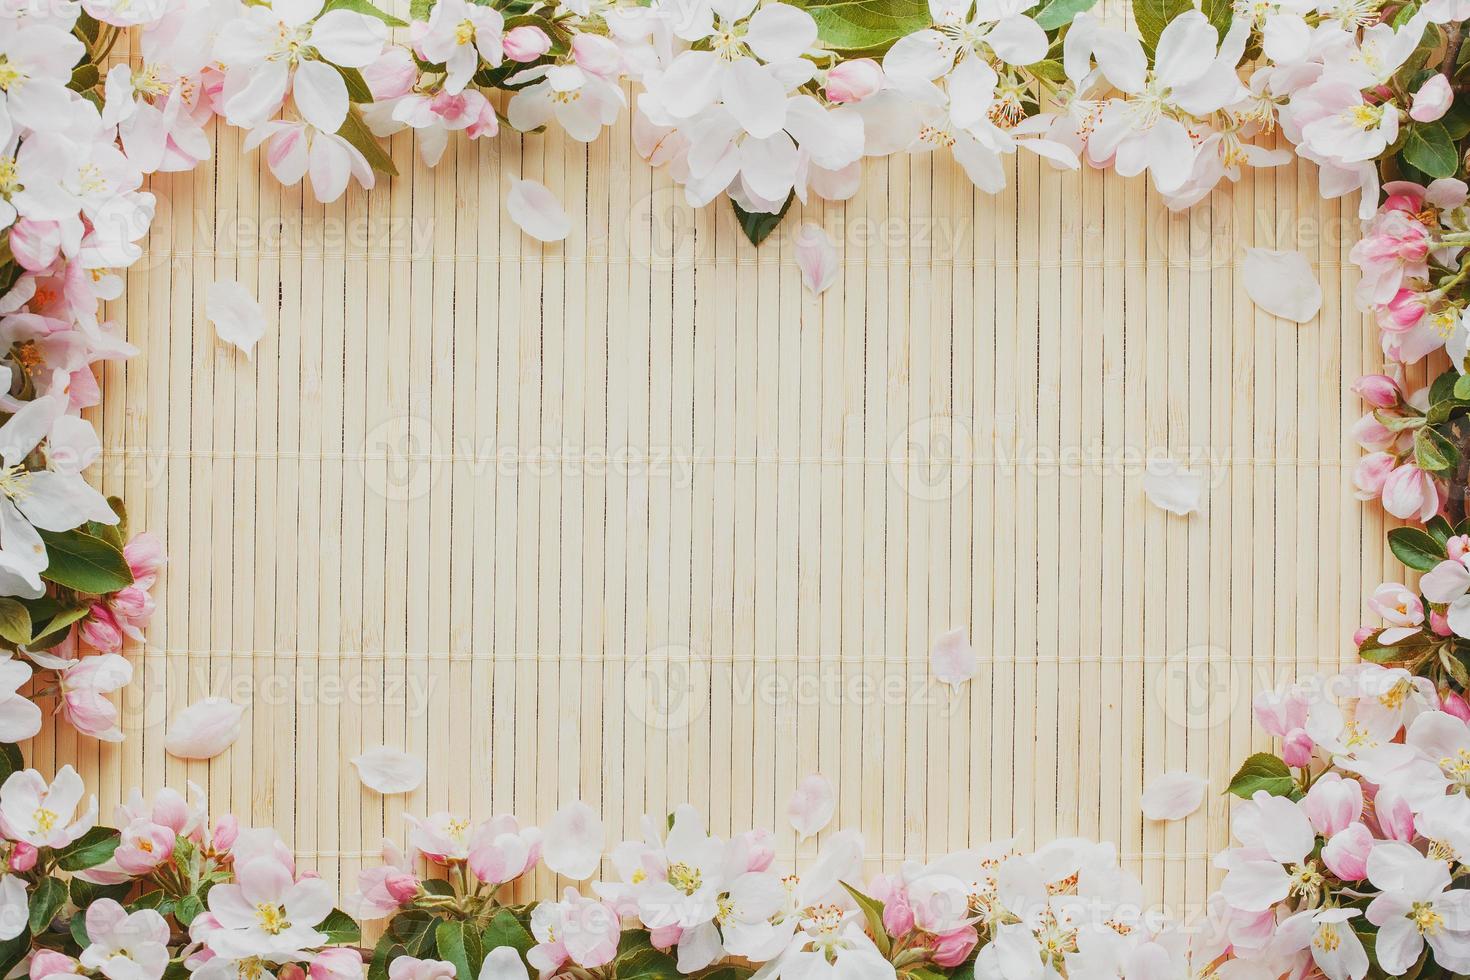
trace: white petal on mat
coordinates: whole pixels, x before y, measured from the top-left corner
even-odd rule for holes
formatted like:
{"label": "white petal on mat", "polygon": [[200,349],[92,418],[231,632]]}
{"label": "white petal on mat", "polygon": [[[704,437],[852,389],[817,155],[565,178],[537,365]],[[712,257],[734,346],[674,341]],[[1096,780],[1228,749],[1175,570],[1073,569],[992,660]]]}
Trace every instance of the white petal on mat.
{"label": "white petal on mat", "polygon": [[213,324],[220,339],[242,350],[248,358],[252,357],[254,345],[263,337],[265,330],[265,316],[251,293],[235,280],[219,280],[210,285],[206,299],[206,316]]}
{"label": "white petal on mat", "polygon": [[513,946],[501,946],[492,950],[486,955],[477,980],[529,980],[529,975],[518,951]]}
{"label": "white petal on mat", "polygon": [[225,751],[239,737],[244,707],[225,699],[211,697],[195,702],[178,714],[166,732],[164,747],[169,754],[186,759],[209,759]]}
{"label": "white petal on mat", "polygon": [[546,827],[543,846],[544,862],[554,872],[576,880],[583,880],[592,876],[600,866],[605,840],[604,826],[596,810],[578,800],[561,808]]}
{"label": "white petal on mat", "polygon": [[792,795],[787,808],[788,818],[802,840],[816,834],[830,823],[835,813],[836,803],[835,790],[830,780],[818,773],[804,778]]}
{"label": "white petal on mat", "polygon": [[1203,801],[1208,783],[1204,778],[1180,771],[1163,773],[1151,781],[1144,791],[1140,801],[1143,814],[1150,820],[1167,821],[1183,819],[1197,810]]}
{"label": "white petal on mat", "polygon": [[1242,269],[1246,292],[1258,307],[1273,315],[1300,323],[1314,319],[1322,306],[1322,291],[1310,264],[1301,252],[1248,248]]}
{"label": "white petal on mat", "polygon": [[523,232],[543,242],[559,241],[566,238],[570,230],[570,222],[561,204],[550,190],[538,182],[529,180],[516,180],[507,198],[507,209],[511,217]]}
{"label": "white petal on mat", "polygon": [[815,223],[803,224],[795,237],[795,253],[797,263],[801,270],[804,285],[811,292],[819,295],[835,282],[839,268],[836,249],[828,233]]}
{"label": "white petal on mat", "polygon": [[1149,461],[1142,482],[1144,492],[1151,503],[1173,514],[1182,516],[1198,510],[1205,488],[1204,476],[1185,471],[1172,461],[1155,459]]}
{"label": "white petal on mat", "polygon": [[961,626],[937,637],[931,652],[931,672],[936,679],[957,689],[974,676],[977,670],[977,661],[975,652],[968,640],[965,629]]}
{"label": "white petal on mat", "polygon": [[419,758],[382,745],[368,750],[350,760],[357,767],[360,780],[365,786],[383,795],[391,795],[411,792],[421,785],[425,777],[425,764]]}

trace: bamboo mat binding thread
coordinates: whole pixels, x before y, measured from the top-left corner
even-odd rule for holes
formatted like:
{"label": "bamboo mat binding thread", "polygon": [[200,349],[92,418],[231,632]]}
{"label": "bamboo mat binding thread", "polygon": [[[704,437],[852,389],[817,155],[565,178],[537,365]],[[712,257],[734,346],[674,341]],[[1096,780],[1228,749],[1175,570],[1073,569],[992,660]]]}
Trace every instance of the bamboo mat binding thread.
{"label": "bamboo mat binding thread", "polygon": [[[1379,359],[1351,300],[1352,207],[1319,200],[1312,167],[1257,172],[1188,215],[1170,215],[1141,181],[1014,160],[1007,192],[986,198],[941,157],[870,160],[855,200],[799,207],[757,253],[721,208],[683,209],[678,189],[635,157],[627,119],[591,147],[552,136],[452,144],[441,167],[425,170],[406,137],[391,144],[402,178],[325,207],[276,182],[221,128],[213,167],[152,182],[165,206],[115,315],[144,355],[104,371],[102,487],[127,497],[137,525],[164,534],[171,559],[147,647],[132,651],[139,678],[124,698],[129,740],[110,747],[49,726],[29,751],[42,771],[75,763],[109,812],[127,787],[200,782],[215,809],[279,828],[308,864],[346,889],[407,811],[514,812],[539,823],[574,796],[602,810],[612,839],[637,832],[638,816],[692,801],[720,834],[764,824],[800,864],[821,842],[797,843],[782,816],[788,792],[818,769],[839,786],[838,824],[863,828],[873,868],[1004,836],[1025,847],[1072,832],[1114,841],[1152,895],[1179,909],[1200,902],[1214,879],[1207,856],[1226,842],[1225,800],[1176,825],[1145,824],[1136,799],[1153,773],[1188,768],[1222,786],[1233,763],[1264,744],[1250,726],[1250,695],[1295,675],[1345,662],[1365,589],[1392,572],[1379,512],[1351,499],[1348,382]],[[1160,449],[1218,462],[1204,513],[1180,521],[1148,506],[1126,467],[988,466],[994,445]],[[1256,312],[1242,290],[1239,247],[1303,247],[1320,273],[1326,303],[1318,323],[1298,328]],[[221,690],[251,701],[245,734],[211,763],[173,761],[159,744],[169,712]],[[239,278],[263,299],[271,327],[252,361],[215,342],[201,308],[215,278]],[[485,446],[624,452],[625,472],[536,474],[459,466]],[[574,215],[569,241],[545,248],[522,236],[501,208],[510,175],[543,180]],[[384,799],[361,789],[347,758],[382,741],[426,756],[428,784],[410,797]],[[788,236],[810,220],[843,239],[839,284],[818,299],[802,291]],[[931,639],[957,624],[970,628],[983,669],[958,695],[923,682]],[[412,230],[357,251],[334,244],[329,231],[357,227]],[[666,447],[691,447],[689,480],[636,465]],[[816,667],[865,686],[803,687]],[[556,883],[543,873],[519,892],[547,896]],[[298,232],[263,244],[249,237],[266,226]]]}

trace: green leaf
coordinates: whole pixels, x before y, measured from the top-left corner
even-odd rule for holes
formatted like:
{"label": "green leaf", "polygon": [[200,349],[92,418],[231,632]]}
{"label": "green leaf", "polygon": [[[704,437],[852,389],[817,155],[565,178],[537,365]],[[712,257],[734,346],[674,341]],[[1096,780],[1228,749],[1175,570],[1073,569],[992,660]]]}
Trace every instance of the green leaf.
{"label": "green leaf", "polygon": [[29,909],[29,927],[32,935],[38,935],[50,926],[56,915],[65,904],[68,898],[68,888],[59,878],[47,877],[40,881],[30,896]]}
{"label": "green leaf", "polygon": [[316,928],[327,935],[329,943],[335,945],[355,945],[361,941],[361,929],[358,923],[351,916],[339,909],[334,908],[324,920]]}
{"label": "green leaf", "polygon": [[350,102],[357,104],[366,104],[374,101],[372,92],[361,73],[358,69],[333,65],[342,77],[346,86]]}
{"label": "green leaf", "polygon": [[1443,516],[1435,515],[1424,527],[1429,536],[1442,547],[1446,546],[1448,541],[1454,534],[1454,529]]}
{"label": "green leaf", "polygon": [[410,17],[416,21],[427,21],[432,11],[434,4],[434,0],[411,0],[410,5]]}
{"label": "green leaf", "polygon": [[25,769],[24,759],[18,745],[11,743],[0,743],[0,785],[14,773]]}
{"label": "green leaf", "polygon": [[204,903],[197,895],[189,894],[177,900],[174,907],[174,914],[179,923],[187,928],[204,910]]}
{"label": "green leaf", "polygon": [[[70,625],[85,617],[91,607],[87,603],[63,606],[51,599],[44,598],[31,603],[30,608],[36,635],[26,646],[33,650],[42,650],[52,648],[66,638]],[[38,609],[45,612],[44,621],[38,613]]]}
{"label": "green leaf", "polygon": [[1053,30],[1071,23],[1076,16],[1095,6],[1096,0],[1049,0],[1032,18],[1045,30]]}
{"label": "green leaf", "polygon": [[676,960],[670,955],[650,946],[618,958],[615,962],[615,976],[620,980],[684,980],[678,970]]}
{"label": "green leaf", "polygon": [[1045,59],[1026,66],[1026,71],[1038,78],[1060,84],[1067,81],[1063,62],[1053,59]]}
{"label": "green leaf", "polygon": [[779,212],[775,214],[760,212],[751,213],[745,211],[731,199],[731,205],[746,236],[754,246],[759,246],[780,223],[787,213],[794,199],[794,192],[792,192]]}
{"label": "green leaf", "polygon": [[881,56],[899,38],[931,26],[932,18],[926,0],[794,0],[794,5],[806,10],[817,23],[820,41],[827,47],[847,55]]}
{"label": "green leaf", "polygon": [[33,637],[30,614],[26,607],[16,599],[5,597],[0,599],[0,638],[17,645],[28,643]]}
{"label": "green leaf", "polygon": [[1190,0],[1134,0],[1132,7],[1145,51],[1152,57],[1159,38],[1167,25],[1178,16],[1190,10],[1195,9]]}
{"label": "green leaf", "polygon": [[1205,15],[1211,25],[1215,27],[1221,41],[1226,37],[1233,20],[1233,5],[1230,0],[1200,0],[1200,9]]}
{"label": "green leaf", "polygon": [[1434,178],[1452,177],[1456,173],[1459,157],[1454,141],[1442,122],[1410,123],[1402,151],[1405,160],[1428,176]]}
{"label": "green leaf", "polygon": [[102,898],[110,898],[121,903],[134,886],[130,880],[111,885],[99,885],[74,876],[69,882],[70,899],[73,905],[83,911],[93,902]]}
{"label": "green leaf", "polygon": [[883,903],[859,891],[845,882],[840,882],[844,888],[854,899],[866,918],[869,930],[880,952],[887,959],[891,948],[891,941],[883,922],[884,907]]}
{"label": "green leaf", "polygon": [[1445,548],[1423,531],[1416,528],[1403,527],[1391,530],[1388,534],[1388,543],[1393,554],[1406,566],[1414,570],[1424,572],[1429,571],[1446,558]]}
{"label": "green leaf", "polygon": [[397,943],[391,931],[385,931],[375,946],[367,974],[367,980],[387,980],[388,974],[388,967],[391,961],[401,955],[406,955],[406,950],[401,944]]}
{"label": "green leaf", "polygon": [[476,980],[484,954],[479,935],[472,929],[467,929],[465,923],[458,921],[442,921],[436,927],[436,943],[441,957],[454,965],[460,980]]}
{"label": "green leaf", "polygon": [[95,88],[99,82],[101,77],[98,67],[94,64],[84,63],[74,68],[69,81],[67,87],[76,92],[84,92]]}
{"label": "green leaf", "polygon": [[398,172],[391,159],[372,134],[363,121],[359,110],[354,106],[349,106],[348,114],[337,135],[346,140],[362,154],[373,169],[389,176],[398,177]]}
{"label": "green leaf", "polygon": [[1457,467],[1460,457],[1459,451],[1453,441],[1433,427],[1425,426],[1415,431],[1414,446],[1416,463],[1422,469],[1435,473],[1444,473]]}
{"label": "green leaf", "polygon": [[324,10],[328,11],[341,9],[348,10],[376,18],[390,27],[407,27],[408,23],[380,9],[367,0],[329,0],[325,5]]}
{"label": "green leaf", "polygon": [[524,956],[535,944],[535,939],[510,909],[502,908],[494,916],[482,932],[482,948],[487,953],[494,949],[506,946],[512,947]]}
{"label": "green leaf", "polygon": [[391,920],[389,928],[392,933],[403,945],[407,954],[420,958],[431,958],[435,956],[435,927],[439,919],[422,911],[412,911],[399,915]]}
{"label": "green leaf", "polygon": [[69,924],[71,935],[78,945],[84,949],[92,944],[85,927],[85,915],[76,915],[71,918]]}
{"label": "green leaf", "polygon": [[1245,799],[1250,799],[1255,792],[1264,791],[1273,796],[1290,796],[1296,787],[1287,764],[1276,756],[1269,753],[1256,753],[1248,758],[1236,773],[1228,787],[1228,792]]}
{"label": "green leaf", "polygon": [[120,840],[119,832],[110,828],[94,827],[77,840],[56,851],[59,868],[68,871],[80,871],[100,865],[110,859],[117,848]]}
{"label": "green leaf", "polygon": [[102,595],[117,591],[132,584],[133,577],[120,548],[78,529],[64,532],[39,531],[47,548],[49,560],[48,567],[41,573],[43,578],[62,586],[93,595]]}

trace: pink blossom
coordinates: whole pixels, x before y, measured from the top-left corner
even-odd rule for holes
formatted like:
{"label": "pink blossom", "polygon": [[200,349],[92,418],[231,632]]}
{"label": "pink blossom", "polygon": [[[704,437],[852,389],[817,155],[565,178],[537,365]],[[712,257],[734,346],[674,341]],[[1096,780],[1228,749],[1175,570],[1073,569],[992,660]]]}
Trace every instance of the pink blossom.
{"label": "pink blossom", "polygon": [[29,272],[43,272],[49,270],[60,256],[62,245],[62,230],[60,225],[53,221],[38,221],[22,218],[10,228],[10,244],[16,262]]}
{"label": "pink blossom", "polygon": [[1352,639],[1354,646],[1360,647],[1376,632],[1375,628],[1365,625],[1357,628],[1354,633]]}
{"label": "pink blossom", "polygon": [[310,962],[309,969],[311,980],[362,980],[364,973],[362,956],[356,949],[349,947],[332,947],[319,951]]}
{"label": "pink blossom", "polygon": [[1322,851],[1323,861],[1331,872],[1343,881],[1360,881],[1367,877],[1367,867],[1368,857],[1376,842],[1368,828],[1362,822],[1353,822],[1331,836]]}
{"label": "pink blossom", "polygon": [[132,573],[135,586],[142,589],[148,589],[166,563],[166,559],[161,540],[151,532],[143,531],[133,536],[124,547],[123,553]]}
{"label": "pink blossom", "polygon": [[239,827],[238,819],[232,814],[226,814],[216,822],[211,838],[211,843],[213,850],[219,853],[228,853],[238,839]]}
{"label": "pink blossom", "polygon": [[1418,325],[1427,312],[1427,306],[1423,294],[1408,288],[1401,288],[1387,304],[1378,311],[1378,321],[1381,328],[1387,332],[1398,333],[1406,332]]}
{"label": "pink blossom", "polygon": [[134,876],[146,874],[170,859],[174,849],[176,837],[173,830],[141,818],[132,822],[122,830],[120,843],[113,858],[123,871]]}
{"label": "pink blossom", "polygon": [[42,948],[36,951],[29,964],[29,975],[32,980],[46,980],[46,978],[62,974],[77,974],[81,972],[79,962],[72,957],[54,950]]}
{"label": "pink blossom", "polygon": [[418,69],[408,49],[391,44],[375,61],[362,69],[362,74],[376,102],[385,102],[407,94],[418,79]]}
{"label": "pink blossom", "polygon": [[105,741],[120,741],[124,737],[119,727],[119,710],[106,696],[126,686],[132,680],[133,664],[113,652],[79,659],[60,673],[61,711],[68,721],[79,731]]}
{"label": "pink blossom", "polygon": [[507,32],[503,39],[504,56],[513,61],[524,63],[533,62],[550,50],[551,40],[544,30],[534,25],[522,25]]}
{"label": "pink blossom", "polygon": [[1380,788],[1373,800],[1373,814],[1382,837],[1386,839],[1412,843],[1416,833],[1414,810],[1407,800],[1395,790]]}
{"label": "pink blossom", "polygon": [[1302,767],[1309,765],[1311,761],[1314,742],[1310,735],[1303,729],[1295,729],[1284,737],[1282,747],[1282,758],[1289,766]]}
{"label": "pink blossom", "polygon": [[1448,622],[1447,616],[1441,611],[1433,610],[1430,614],[1429,619],[1430,627],[1435,634],[1441,636],[1448,636],[1452,634],[1452,630]]}
{"label": "pink blossom", "polygon": [[864,58],[840,62],[828,71],[825,83],[825,91],[829,101],[836,103],[848,103],[862,101],[884,88],[885,76],[882,68],[875,60]]}
{"label": "pink blossom", "polygon": [[1367,403],[1377,408],[1393,408],[1399,403],[1401,392],[1398,383],[1393,379],[1381,373],[1361,376],[1352,387]]}
{"label": "pink blossom", "polygon": [[1363,808],[1363,792],[1360,784],[1355,779],[1345,779],[1337,773],[1329,772],[1320,777],[1307,793],[1300,804],[1317,833],[1325,837],[1331,837],[1359,819]]}
{"label": "pink blossom", "polygon": [[1360,418],[1352,427],[1350,433],[1353,439],[1363,448],[1372,453],[1380,453],[1394,444],[1396,436],[1371,413]]}
{"label": "pink blossom", "polygon": [[120,623],[106,604],[102,602],[94,602],[80,628],[81,639],[89,646],[102,653],[116,653],[121,650],[123,642],[123,633]]}
{"label": "pink blossom", "polygon": [[23,873],[29,871],[35,866],[39,853],[36,847],[24,841],[17,841],[13,843],[8,865],[11,871]]}
{"label": "pink blossom", "polygon": [[440,960],[418,958],[406,955],[397,957],[389,964],[388,973],[390,980],[456,980],[456,968],[452,963]]}
{"label": "pink blossom", "polygon": [[[1464,722],[1470,722],[1470,704],[1460,694],[1450,691],[1443,691],[1441,695],[1441,710]],[[1447,632],[1441,635],[1448,635]]]}
{"label": "pink blossom", "polygon": [[1393,625],[1402,627],[1417,626],[1423,622],[1424,610],[1418,595],[1399,583],[1383,583],[1377,587],[1367,601],[1368,607]]}
{"label": "pink blossom", "polygon": [[654,928],[650,932],[650,942],[656,948],[666,951],[675,947],[682,937],[683,931],[678,923]]}
{"label": "pink blossom", "polygon": [[1432,477],[1412,463],[1406,463],[1393,471],[1385,482],[1382,493],[1383,506],[1391,514],[1402,519],[1417,517],[1421,521],[1427,522],[1439,511],[1440,505],[1438,490]]}
{"label": "pink blossom", "polygon": [[623,51],[610,39],[596,35],[583,33],[577,35],[572,42],[573,59],[579,68],[605,80],[612,79],[623,69]]}
{"label": "pink blossom", "polygon": [[493,818],[478,827],[470,843],[467,857],[470,870],[480,881],[495,885],[505,884],[521,876],[535,866],[541,854],[541,832],[535,828],[521,828],[515,817],[506,815]]}
{"label": "pink blossom", "polygon": [[901,878],[894,875],[880,875],[871,881],[869,890],[873,897],[883,903],[883,925],[890,935],[897,937],[906,935],[914,929],[915,925],[914,913]]}
{"label": "pink blossom", "polygon": [[978,934],[974,925],[967,925],[959,929],[938,937],[933,953],[933,960],[939,966],[946,968],[956,967],[965,962],[978,943]]}
{"label": "pink blossom", "polygon": [[349,910],[360,919],[368,920],[385,918],[413,900],[419,893],[420,883],[413,869],[412,856],[404,854],[394,843],[384,839],[382,853],[384,864],[378,867],[363,869],[359,876],[358,893],[349,899]]}
{"label": "pink blossom", "polygon": [[1445,75],[1436,73],[1423,83],[1413,96],[1409,116],[1417,122],[1426,123],[1433,122],[1443,117],[1452,105],[1454,97],[1449,80]]}
{"label": "pink blossom", "polygon": [[1253,701],[1253,713],[1258,724],[1269,734],[1283,738],[1293,730],[1305,727],[1309,708],[1307,693],[1301,686],[1292,685],[1282,689],[1260,692]]}
{"label": "pink blossom", "polygon": [[775,860],[774,836],[769,830],[757,829],[740,834],[735,840],[738,845],[743,848],[745,857],[743,870],[747,872],[762,872],[767,870]]}
{"label": "pink blossom", "polygon": [[1447,557],[1453,560],[1461,560],[1466,554],[1470,554],[1470,535],[1457,535],[1448,539],[1446,543]]}

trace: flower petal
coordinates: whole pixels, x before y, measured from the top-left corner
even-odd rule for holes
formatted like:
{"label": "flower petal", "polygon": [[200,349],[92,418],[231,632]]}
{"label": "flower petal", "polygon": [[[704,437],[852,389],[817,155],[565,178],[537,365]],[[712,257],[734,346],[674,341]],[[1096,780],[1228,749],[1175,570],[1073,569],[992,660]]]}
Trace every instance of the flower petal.
{"label": "flower petal", "polygon": [[1169,772],[1153,779],[1143,792],[1141,799],[1141,809],[1147,819],[1165,821],[1183,819],[1197,810],[1203,802],[1204,794],[1208,784],[1204,778],[1184,772]]}
{"label": "flower petal", "polygon": [[804,778],[792,795],[787,808],[787,814],[791,824],[797,831],[801,840],[815,835],[830,823],[835,813],[836,805],[835,790],[830,780],[818,773]]}
{"label": "flower petal", "polygon": [[265,329],[265,317],[259,305],[248,291],[239,283],[233,280],[220,280],[211,284],[206,298],[206,316],[214,325],[220,339],[240,349],[250,358],[256,343],[263,337]]}
{"label": "flower petal", "polygon": [[974,676],[977,670],[977,660],[975,652],[968,640],[965,629],[961,627],[945,633],[938,637],[931,652],[931,672],[935,678],[957,689]]}
{"label": "flower petal", "polygon": [[1272,315],[1302,323],[1313,319],[1322,307],[1322,290],[1307,258],[1297,251],[1282,251],[1248,247],[1242,270],[1246,292],[1256,305]]}
{"label": "flower petal", "polygon": [[1198,510],[1205,487],[1204,476],[1185,471],[1171,460],[1152,459],[1148,463],[1142,483],[1145,494],[1151,503],[1173,514],[1182,516]]}
{"label": "flower petal", "polygon": [[383,746],[377,746],[351,759],[352,764],[357,767],[361,783],[384,796],[412,792],[422,784],[425,776],[425,766],[422,760],[409,754]]}
{"label": "flower petal", "polygon": [[180,712],[166,732],[164,750],[178,758],[193,759],[207,759],[219,755],[239,737],[244,707],[222,698],[209,697],[194,703]]}
{"label": "flower petal", "polygon": [[839,267],[835,246],[826,231],[816,224],[806,222],[799,230],[795,238],[795,256],[802,273],[803,282],[806,288],[816,294],[820,294],[832,285],[838,275]]}
{"label": "flower petal", "polygon": [[500,946],[490,951],[486,956],[481,967],[478,980],[529,980],[528,971],[517,950],[510,946]]}
{"label": "flower petal", "polygon": [[511,218],[527,234],[543,242],[559,241],[566,238],[570,230],[570,222],[562,206],[550,190],[540,183],[530,180],[516,180],[507,198],[506,206]]}
{"label": "flower petal", "polygon": [[599,868],[605,843],[605,833],[603,823],[595,810],[581,801],[576,801],[561,808],[548,824],[544,838],[543,851],[545,865],[557,873],[576,880],[590,878]]}

